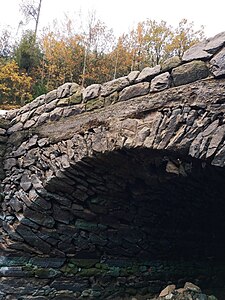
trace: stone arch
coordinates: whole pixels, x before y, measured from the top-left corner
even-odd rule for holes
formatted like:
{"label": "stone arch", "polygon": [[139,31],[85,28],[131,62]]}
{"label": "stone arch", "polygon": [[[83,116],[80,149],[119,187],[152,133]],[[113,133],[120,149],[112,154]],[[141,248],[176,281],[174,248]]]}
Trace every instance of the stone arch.
{"label": "stone arch", "polygon": [[[118,255],[123,252],[125,259],[134,256],[146,257],[151,253],[155,258],[166,257],[166,253],[160,253],[160,249],[170,247],[171,257],[179,252],[184,256],[193,248],[197,241],[202,240],[201,246],[196,248],[196,256],[200,255],[202,248],[207,247],[204,254],[220,256],[224,249],[220,234],[215,236],[215,232],[223,232],[225,227],[221,213],[225,211],[222,201],[224,194],[221,187],[221,180],[224,170],[210,165],[214,162],[222,162],[223,136],[215,142],[217,146],[211,147],[215,130],[223,133],[223,125],[217,120],[212,119],[198,107],[189,111],[185,108],[165,109],[160,112],[152,112],[144,118],[129,118],[90,126],[86,131],[74,134],[70,139],[58,141],[52,145],[47,139],[33,135],[27,142],[27,153],[18,153],[22,168],[32,162],[33,173],[29,174],[25,171],[20,178],[20,188],[11,200],[10,207],[15,217],[11,224],[3,224],[7,237],[6,248],[39,254],[48,254],[53,256],[90,255]],[[194,200],[198,198],[206,189],[210,196],[203,196],[208,203],[207,209],[199,201],[193,216],[190,209],[179,219],[174,211],[184,212],[188,206],[188,187],[183,205],[174,201],[167,203],[162,191],[179,198],[186,184],[193,185]],[[157,187],[161,188],[161,195],[152,200],[154,215],[145,223],[154,227],[157,223],[162,224],[154,229],[141,231],[140,227],[147,211],[151,216],[151,208],[147,209],[150,199],[148,193],[157,194]],[[109,220],[108,211],[116,208],[118,202],[114,203],[114,207],[108,208],[116,197],[121,197],[122,208],[116,215],[123,214],[116,218],[112,212],[112,224],[107,225]],[[136,205],[139,201],[132,186],[149,192],[143,192],[144,205]],[[190,218],[194,227],[186,228],[189,232],[181,242],[182,236],[181,232],[174,237],[176,230],[184,230]],[[192,134],[184,129],[192,116],[192,124],[202,122],[202,127],[193,127]],[[209,199],[215,191],[216,196],[219,190],[221,194],[218,198],[218,208],[214,209],[215,204]],[[139,215],[139,225],[132,226],[128,219]],[[197,221],[197,216],[203,209],[205,218],[203,223]],[[137,246],[137,236],[141,238],[142,243],[149,241],[146,245]],[[169,224],[173,233],[168,232],[169,237],[164,235]],[[217,252],[213,253],[214,243],[218,243]],[[157,244],[157,237],[161,233],[161,242]],[[173,189],[173,185],[177,186],[178,195]],[[119,223],[124,228],[115,230]],[[207,221],[213,211],[213,220]],[[103,179],[108,170],[108,180]],[[128,211],[131,201],[133,211]],[[185,244],[188,240],[189,248],[185,249]],[[197,234],[197,223],[201,229]],[[125,170],[119,171],[121,167],[126,166]],[[167,204],[172,207],[167,212]],[[199,184],[195,185],[195,180],[199,180]],[[154,182],[152,191],[149,187]],[[212,187],[216,182],[216,190]],[[130,215],[127,220],[126,211]],[[217,179],[209,182],[212,177]],[[208,236],[205,231],[211,231]],[[114,254],[112,248],[117,248]],[[207,157],[210,150],[212,155]],[[97,189],[98,183],[102,188]],[[118,244],[113,242],[119,239]],[[46,171],[39,172],[41,168]],[[150,168],[147,172],[146,165]],[[194,206],[195,201],[190,201]],[[152,239],[148,235],[153,234]]]}

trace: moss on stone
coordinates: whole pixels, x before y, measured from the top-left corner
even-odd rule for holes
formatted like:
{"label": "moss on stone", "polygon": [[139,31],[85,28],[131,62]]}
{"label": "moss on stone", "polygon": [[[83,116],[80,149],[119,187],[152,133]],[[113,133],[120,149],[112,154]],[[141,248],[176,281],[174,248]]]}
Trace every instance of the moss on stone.
{"label": "moss on stone", "polygon": [[34,268],[34,273],[35,277],[42,278],[52,278],[57,277],[60,273],[60,272],[54,269],[50,268]]}
{"label": "moss on stone", "polygon": [[109,266],[106,264],[102,263],[98,263],[94,266],[97,268],[105,270],[109,270]]}
{"label": "moss on stone", "polygon": [[76,93],[71,96],[70,96],[68,100],[69,100],[69,104],[71,105],[76,104],[80,104],[82,101],[82,96],[81,92],[78,92]]}
{"label": "moss on stone", "polygon": [[70,274],[74,275],[78,273],[78,267],[73,264],[70,263],[65,265],[59,270],[62,272],[67,275],[72,275]]}
{"label": "moss on stone", "polygon": [[58,101],[57,106],[67,106],[70,102],[70,98],[64,98],[62,99],[61,99]]}
{"label": "moss on stone", "polygon": [[87,102],[86,105],[86,110],[89,111],[96,109],[100,109],[100,108],[104,107],[104,98],[101,97],[101,98],[94,99]]}
{"label": "moss on stone", "polygon": [[120,275],[120,268],[118,267],[111,267],[109,271],[108,270],[107,275],[109,275],[113,277],[119,277]]}
{"label": "moss on stone", "polygon": [[82,268],[90,268],[96,265],[99,261],[98,259],[71,259],[71,261],[70,265],[71,263],[75,266]]}
{"label": "moss on stone", "polygon": [[104,273],[104,271],[96,268],[91,268],[85,269],[86,268],[82,269],[79,273],[79,276],[85,277],[96,276],[100,275]]}
{"label": "moss on stone", "polygon": [[9,127],[10,121],[2,118],[0,118],[0,128],[7,129]]}
{"label": "moss on stone", "polygon": [[117,92],[115,92],[111,94],[105,98],[105,106],[108,106],[117,102],[118,102],[119,97],[119,93]]}

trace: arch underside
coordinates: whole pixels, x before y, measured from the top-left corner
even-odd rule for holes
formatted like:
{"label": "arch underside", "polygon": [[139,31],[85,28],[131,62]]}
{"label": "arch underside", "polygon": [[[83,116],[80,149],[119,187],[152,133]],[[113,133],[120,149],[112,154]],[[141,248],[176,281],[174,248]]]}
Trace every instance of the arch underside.
{"label": "arch underside", "polygon": [[[34,247],[41,252],[55,256],[73,256],[77,258],[100,258],[105,257],[127,259],[137,258],[142,259],[164,259],[168,260],[179,259],[219,259],[224,258],[225,243],[225,221],[224,216],[225,212],[224,169],[206,163],[186,156],[179,156],[172,152],[140,148],[114,151],[102,154],[97,154],[72,165],[63,172],[59,172],[57,176],[48,181],[44,189],[38,191],[39,195],[37,205],[42,206],[43,211],[39,212],[33,207],[25,209],[24,216],[16,230],[23,237],[28,246]],[[36,239],[32,238],[30,232],[35,233]],[[31,228],[26,233],[27,225]]]}

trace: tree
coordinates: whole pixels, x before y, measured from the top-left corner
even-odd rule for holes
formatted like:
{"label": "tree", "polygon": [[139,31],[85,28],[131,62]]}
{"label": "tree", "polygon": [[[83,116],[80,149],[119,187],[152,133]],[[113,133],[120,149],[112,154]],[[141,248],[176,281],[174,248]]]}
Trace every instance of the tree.
{"label": "tree", "polygon": [[15,61],[13,60],[6,62],[1,60],[0,63],[0,94],[1,104],[4,103],[24,104],[26,101],[30,101],[32,98],[32,96],[30,92],[31,86],[32,78],[23,73],[19,73],[19,67]]}
{"label": "tree", "polygon": [[3,28],[5,29],[1,30],[0,43],[0,57],[3,58],[7,59],[11,56],[13,48],[13,46],[11,42],[12,37],[12,33],[8,30],[10,29]]}
{"label": "tree", "polygon": [[174,54],[172,55],[177,55],[180,57],[182,57],[185,51],[189,48],[194,44],[200,41],[205,37],[204,34],[204,29],[203,25],[199,30],[194,30],[194,22],[188,23],[187,19],[182,19],[179,23],[178,27],[173,31],[173,36],[171,44],[168,47],[168,51],[172,53]]}
{"label": "tree", "polygon": [[89,14],[86,28],[84,28],[81,34],[82,40],[84,47],[83,62],[82,79],[81,86],[85,86],[87,80],[88,85],[93,82],[94,76],[93,71],[98,63],[103,57],[106,53],[112,50],[113,46],[114,37],[112,29],[108,29],[105,23],[96,18],[95,12],[89,12]]}
{"label": "tree", "polygon": [[145,22],[145,34],[144,39],[145,41],[146,61],[148,61],[151,66],[154,66],[160,63],[166,59],[170,56],[170,54],[167,50],[168,45],[171,43],[173,34],[172,33],[172,27],[167,25],[166,21],[162,21],[158,22],[154,20],[147,19]]}
{"label": "tree", "polygon": [[[20,9],[23,14],[25,17],[26,24],[33,20],[35,21],[34,38],[34,42],[36,41],[38,25],[39,25],[39,21],[41,9],[42,0],[22,0],[22,4],[20,5]],[[23,23],[24,22],[20,23],[23,24]]]}
{"label": "tree", "polygon": [[125,35],[124,33],[123,35],[118,38],[117,44],[115,48],[107,55],[108,59],[111,64],[111,68],[113,71],[113,79],[123,76],[133,70],[132,65],[133,67],[133,60],[134,54],[133,41],[130,34]]}
{"label": "tree", "polygon": [[31,74],[40,64],[40,63],[42,56],[41,51],[39,46],[35,41],[35,35],[32,30],[31,32],[30,30],[24,33],[19,43],[15,48],[14,53],[15,59],[20,69],[25,70],[28,75],[32,75]]}

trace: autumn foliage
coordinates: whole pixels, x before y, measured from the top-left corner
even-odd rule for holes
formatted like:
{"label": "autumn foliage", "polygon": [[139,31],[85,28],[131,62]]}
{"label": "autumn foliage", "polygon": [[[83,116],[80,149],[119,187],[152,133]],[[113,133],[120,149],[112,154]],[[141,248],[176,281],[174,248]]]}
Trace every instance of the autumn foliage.
{"label": "autumn foliage", "polygon": [[0,40],[0,103],[15,103],[22,104],[41,94],[45,93],[53,89],[66,82],[76,82],[84,86],[94,83],[100,83],[114,79],[125,75],[134,70],[140,70],[146,66],[152,66],[161,63],[170,57],[176,55],[181,57],[186,49],[204,37],[203,29],[198,30],[194,30],[194,24],[184,19],[179,23],[177,28],[173,28],[164,21],[158,22],[148,19],[142,22],[139,22],[135,28],[115,39],[112,29],[108,29],[106,25],[95,17],[95,15],[91,15],[88,20],[85,28],[73,24],[72,20],[67,19],[61,27],[55,21],[54,28],[46,28],[37,38],[32,31],[25,31],[19,41],[10,44],[9,39],[7,45],[7,39],[8,35],[3,31]]}
{"label": "autumn foliage", "polygon": [[19,71],[19,68],[17,64],[14,60],[13,60],[6,62],[7,63],[1,61],[0,64],[0,104],[2,104],[6,102],[10,103],[19,104],[23,104],[28,101],[32,100],[32,95],[30,92],[31,88],[32,78],[23,73]]}

